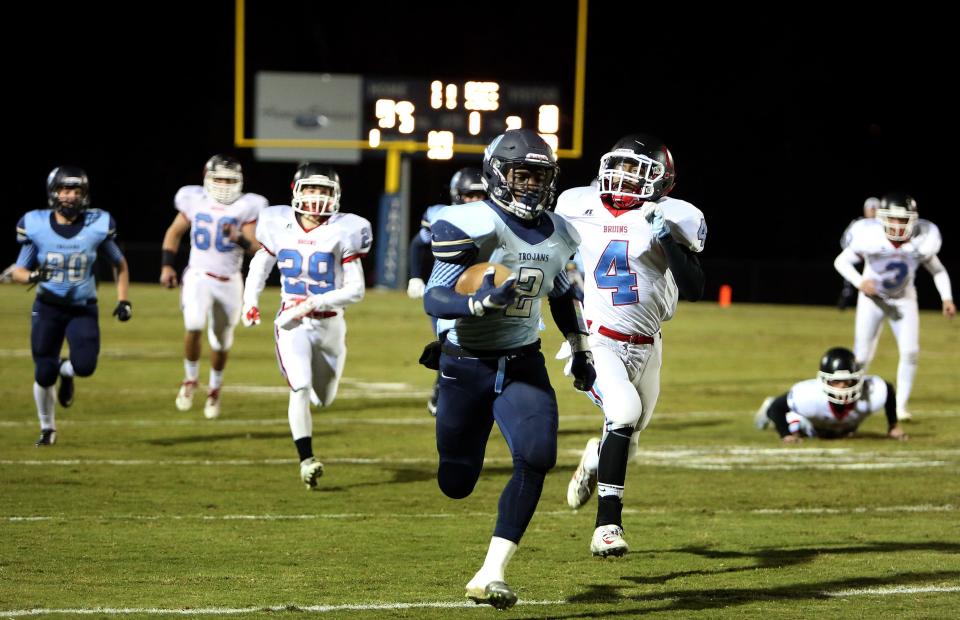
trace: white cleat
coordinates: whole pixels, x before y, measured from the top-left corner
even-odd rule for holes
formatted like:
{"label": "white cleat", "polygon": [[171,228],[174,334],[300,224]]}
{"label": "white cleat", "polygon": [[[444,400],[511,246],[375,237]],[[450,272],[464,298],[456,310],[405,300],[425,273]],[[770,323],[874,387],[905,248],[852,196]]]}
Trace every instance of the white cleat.
{"label": "white cleat", "polygon": [[317,481],[323,474],[324,469],[322,463],[318,461],[313,457],[311,457],[302,461],[300,465],[300,473],[301,479],[308,489],[313,490],[317,489]]}
{"label": "white cleat", "polygon": [[775,400],[774,397],[767,397],[756,412],[754,416],[754,425],[759,430],[766,430],[772,423],[772,422],[767,415],[767,411],[771,403]]}
{"label": "white cleat", "polygon": [[588,440],[578,466],[569,482],[567,492],[567,501],[569,506],[575,510],[583,506],[592,497],[597,485],[597,471],[589,472],[585,466],[588,456],[597,453],[600,439],[595,437]]}
{"label": "white cleat", "polygon": [[204,408],[204,416],[208,419],[214,419],[220,416],[220,389],[218,388],[209,391]]}
{"label": "white cleat", "polygon": [[186,380],[182,382],[175,402],[176,408],[180,411],[186,411],[191,410],[194,393],[197,387],[197,381],[190,381]]}
{"label": "white cleat", "polygon": [[897,409],[897,419],[900,421],[911,421],[913,418],[913,414],[903,409]]}
{"label": "white cleat", "polygon": [[623,539],[623,528],[618,525],[610,524],[597,527],[592,538],[590,548],[594,556],[605,557],[612,556],[619,557],[625,555],[629,549],[627,542]]}
{"label": "white cleat", "polygon": [[488,604],[499,610],[503,610],[511,608],[517,601],[517,596],[510,586],[503,581],[496,580],[483,584],[476,583],[472,581],[466,585],[466,596],[472,600],[477,604]]}

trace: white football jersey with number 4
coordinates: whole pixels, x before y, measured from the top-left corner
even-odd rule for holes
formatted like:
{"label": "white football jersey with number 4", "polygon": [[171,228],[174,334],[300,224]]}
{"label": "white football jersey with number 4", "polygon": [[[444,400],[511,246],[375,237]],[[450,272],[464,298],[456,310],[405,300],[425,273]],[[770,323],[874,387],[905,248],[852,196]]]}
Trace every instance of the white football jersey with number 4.
{"label": "white football jersey with number 4", "polygon": [[[651,226],[637,209],[612,213],[601,202],[597,187],[578,187],[563,192],[559,198],[555,212],[575,227],[581,238],[579,250],[584,265],[584,312],[593,333],[600,326],[628,335],[654,335],[659,331],[661,323],[672,318],[677,306],[678,290],[662,249],[652,235]],[[695,252],[702,252],[706,237],[706,225],[702,212],[688,202],[667,197],[656,201],[677,242]]]}
{"label": "white football jersey with number 4", "polygon": [[907,296],[915,296],[914,280],[916,271],[919,265],[936,255],[940,248],[942,240],[938,227],[931,222],[921,219],[916,222],[914,236],[909,240],[897,246],[886,237],[883,224],[878,219],[863,219],[854,223],[850,230],[850,242],[847,248],[865,260],[863,278],[878,282],[877,293],[880,298],[895,299]]}
{"label": "white football jersey with number 4", "polygon": [[229,240],[224,233],[225,226],[241,227],[245,224],[256,221],[261,210],[269,204],[263,196],[253,193],[246,193],[229,205],[222,204],[211,199],[200,185],[183,186],[175,196],[175,207],[191,224],[191,249],[189,259],[189,268],[223,277],[229,277],[239,272],[242,265],[244,250]]}
{"label": "white football jersey with number 4", "polygon": [[262,211],[257,225],[256,236],[264,248],[277,259],[277,267],[281,275],[281,298],[284,303],[327,292],[343,286],[343,264],[362,258],[370,251],[372,240],[371,222],[359,216],[347,213],[337,213],[327,218],[326,222],[308,231],[303,228],[291,206],[273,206]]}

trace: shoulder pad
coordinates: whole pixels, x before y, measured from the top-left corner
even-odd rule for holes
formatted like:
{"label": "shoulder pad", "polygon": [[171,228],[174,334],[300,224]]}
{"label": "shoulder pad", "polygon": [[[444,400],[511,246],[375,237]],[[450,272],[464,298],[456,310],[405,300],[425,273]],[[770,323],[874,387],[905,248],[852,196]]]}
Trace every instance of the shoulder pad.
{"label": "shoulder pad", "polygon": [[371,249],[373,237],[371,224],[368,220],[358,215],[347,213],[339,213],[332,217],[338,218],[332,222],[342,227],[347,242],[344,251],[344,260],[349,260],[355,257],[361,257],[367,254]]}
{"label": "shoulder pad", "polygon": [[942,246],[942,237],[939,228],[933,223],[928,220],[922,219],[918,219],[916,227],[916,232],[912,240],[911,240],[924,261],[938,254]]}
{"label": "shoulder pad", "polygon": [[707,234],[707,227],[703,213],[691,203],[681,200],[670,198],[662,198],[658,203],[664,218],[669,223],[672,234],[692,251],[698,253],[703,251]]}
{"label": "shoulder pad", "polygon": [[565,216],[569,216],[580,215],[578,208],[582,209],[583,204],[587,201],[591,201],[598,196],[597,189],[591,186],[584,186],[569,189],[560,194],[554,211],[559,214]]}

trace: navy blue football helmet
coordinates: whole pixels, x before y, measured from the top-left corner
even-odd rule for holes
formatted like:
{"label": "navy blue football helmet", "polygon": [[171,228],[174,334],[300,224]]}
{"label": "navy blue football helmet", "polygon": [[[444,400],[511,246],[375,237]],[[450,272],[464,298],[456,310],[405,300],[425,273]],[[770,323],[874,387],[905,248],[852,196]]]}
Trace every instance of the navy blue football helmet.
{"label": "navy blue football helmet", "polygon": [[501,208],[525,220],[533,220],[552,205],[556,194],[556,185],[559,172],[556,156],[551,147],[534,131],[527,129],[515,129],[508,131],[494,139],[485,150],[483,164],[483,182],[490,199]]}
{"label": "navy blue football helmet", "polygon": [[[84,170],[78,167],[69,165],[56,167],[48,173],[46,185],[48,200],[48,205],[69,219],[73,219],[86,210],[90,203],[88,178]],[[77,188],[81,190],[78,197],[74,200],[61,201],[58,191],[63,188]]]}
{"label": "navy blue football helmet", "polygon": [[486,198],[486,191],[483,182],[483,175],[480,169],[472,167],[466,167],[457,171],[450,180],[450,192],[451,204],[455,205],[464,204],[471,193],[474,195],[482,194],[481,200]]}

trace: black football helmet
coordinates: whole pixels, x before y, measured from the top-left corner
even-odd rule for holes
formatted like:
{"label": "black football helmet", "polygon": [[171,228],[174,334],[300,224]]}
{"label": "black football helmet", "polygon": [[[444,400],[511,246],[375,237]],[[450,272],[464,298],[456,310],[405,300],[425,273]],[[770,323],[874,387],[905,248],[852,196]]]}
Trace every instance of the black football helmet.
{"label": "black football helmet", "polygon": [[213,200],[222,204],[231,204],[242,196],[243,180],[242,167],[238,160],[230,156],[218,154],[209,158],[204,167],[204,181],[203,185],[206,192]]}
{"label": "black football helmet", "polygon": [[669,193],[673,187],[676,173],[672,155],[664,143],[655,137],[642,134],[632,134],[619,139],[601,159],[598,175],[600,198],[609,208],[622,209],[636,208],[646,201],[655,201]]}
{"label": "black football helmet", "polygon": [[[84,170],[78,167],[69,165],[54,168],[47,176],[46,185],[48,200],[48,205],[69,219],[73,219],[86,210],[90,203],[88,178]],[[78,197],[73,200],[62,201],[59,196],[60,188],[77,188],[81,190]]]}
{"label": "black football helmet", "polygon": [[[818,375],[823,391],[830,402],[843,405],[852,403],[858,400],[862,394],[864,378],[860,366],[851,350],[841,347],[835,347],[828,350],[821,359]],[[835,385],[835,381],[841,384]]]}
{"label": "black football helmet", "polygon": [[879,206],[876,210],[876,217],[883,223],[886,235],[889,240],[899,242],[907,241],[912,237],[918,216],[917,204],[914,198],[904,193],[897,192],[885,194],[881,199]]}
{"label": "black football helmet", "polygon": [[[339,211],[341,192],[339,176],[331,166],[317,163],[303,162],[297,168],[292,183],[293,196],[291,205],[294,210],[300,213],[317,216],[329,216]],[[310,187],[326,188],[326,193],[313,193],[305,194],[304,190]]]}
{"label": "black football helmet", "polygon": [[527,129],[515,129],[507,131],[493,140],[485,150],[483,164],[483,183],[489,196],[500,208],[525,220],[534,220],[546,209],[550,207],[554,201],[559,170],[555,154],[550,146],[534,131]]}
{"label": "black football helmet", "polygon": [[450,192],[451,204],[456,205],[467,203],[466,197],[470,194],[483,194],[482,199],[486,199],[486,191],[483,182],[483,175],[480,169],[472,167],[466,167],[457,171],[450,180]]}

